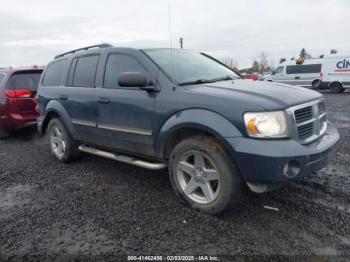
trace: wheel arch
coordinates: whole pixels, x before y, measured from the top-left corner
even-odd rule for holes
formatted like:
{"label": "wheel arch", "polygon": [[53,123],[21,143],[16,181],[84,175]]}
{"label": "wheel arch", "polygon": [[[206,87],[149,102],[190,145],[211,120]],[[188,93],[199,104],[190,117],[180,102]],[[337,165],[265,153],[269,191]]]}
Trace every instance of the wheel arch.
{"label": "wheel arch", "polygon": [[175,113],[163,124],[158,133],[158,138],[156,144],[156,153],[158,158],[163,159],[168,159],[173,148],[181,141],[189,137],[201,134],[215,138],[218,142],[222,143],[225,149],[231,156],[232,150],[225,138],[230,137],[238,137],[242,136],[241,132],[227,119],[218,113],[209,110],[201,109],[188,109]]}
{"label": "wheel arch", "polygon": [[343,84],[342,81],[334,80],[335,81],[330,81],[328,84],[328,88],[330,88],[333,84],[337,83],[341,85],[343,88]]}
{"label": "wheel arch", "polygon": [[55,100],[52,100],[47,104],[46,109],[45,115],[44,117],[39,131],[41,134],[45,134],[48,125],[51,119],[55,118],[59,118],[63,123],[73,137],[75,137],[75,131],[72,123],[67,112],[64,108],[59,102]]}

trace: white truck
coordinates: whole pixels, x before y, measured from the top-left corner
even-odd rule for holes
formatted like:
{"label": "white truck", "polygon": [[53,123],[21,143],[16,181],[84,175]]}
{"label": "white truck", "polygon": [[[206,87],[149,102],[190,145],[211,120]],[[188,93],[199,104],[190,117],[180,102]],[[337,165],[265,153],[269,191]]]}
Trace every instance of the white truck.
{"label": "white truck", "polygon": [[329,55],[324,57],[321,70],[321,88],[329,88],[333,92],[344,92],[346,88],[350,88],[350,55],[344,55],[335,54]]}
{"label": "white truck", "polygon": [[278,65],[278,66],[270,75],[266,75],[262,80],[266,81],[283,83],[287,84],[296,85],[317,89],[320,85],[320,76],[323,59],[313,59],[301,60],[293,60],[284,62]]}

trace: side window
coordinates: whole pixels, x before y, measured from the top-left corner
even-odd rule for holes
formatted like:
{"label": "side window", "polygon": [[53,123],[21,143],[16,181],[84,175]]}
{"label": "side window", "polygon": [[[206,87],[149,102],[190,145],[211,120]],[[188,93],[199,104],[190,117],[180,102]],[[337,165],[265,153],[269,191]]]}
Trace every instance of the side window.
{"label": "side window", "polygon": [[309,64],[307,65],[299,65],[287,66],[287,74],[297,74],[314,73],[320,73],[321,69],[321,64]]}
{"label": "side window", "polygon": [[75,67],[73,81],[73,86],[86,87],[94,87],[95,85],[95,77],[99,59],[99,55],[87,55],[89,56],[85,56],[79,57]]}
{"label": "side window", "polygon": [[308,65],[303,65],[302,72],[305,73],[320,73],[321,71],[321,64],[310,64]]}
{"label": "side window", "polygon": [[294,65],[290,66],[287,66],[286,69],[286,73],[289,74],[295,74],[300,73],[300,65]]}
{"label": "side window", "polygon": [[46,71],[43,78],[42,83],[43,86],[54,86],[61,85],[63,73],[66,65],[67,61],[66,59],[51,63],[46,70]]}
{"label": "side window", "polygon": [[105,70],[104,81],[104,87],[107,88],[119,88],[118,82],[118,78],[121,73],[128,72],[139,72],[146,73],[146,71],[144,67],[139,63],[139,61],[132,57],[128,55],[118,54],[111,54],[108,58]]}
{"label": "side window", "polygon": [[276,71],[275,69],[275,74],[279,74],[282,73],[283,69],[283,66],[279,66],[281,67],[277,67]]}

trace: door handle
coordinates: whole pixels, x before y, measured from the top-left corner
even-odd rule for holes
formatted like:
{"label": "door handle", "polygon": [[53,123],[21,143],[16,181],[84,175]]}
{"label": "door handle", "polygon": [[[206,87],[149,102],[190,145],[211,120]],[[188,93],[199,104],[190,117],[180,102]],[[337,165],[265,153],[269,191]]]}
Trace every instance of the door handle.
{"label": "door handle", "polygon": [[98,97],[97,103],[98,101],[98,103],[102,103],[106,104],[111,102],[112,101],[108,98],[104,97]]}
{"label": "door handle", "polygon": [[60,95],[59,98],[61,100],[68,100],[68,96],[66,95]]}
{"label": "door handle", "polygon": [[297,80],[301,78],[298,76],[295,77],[296,81]]}

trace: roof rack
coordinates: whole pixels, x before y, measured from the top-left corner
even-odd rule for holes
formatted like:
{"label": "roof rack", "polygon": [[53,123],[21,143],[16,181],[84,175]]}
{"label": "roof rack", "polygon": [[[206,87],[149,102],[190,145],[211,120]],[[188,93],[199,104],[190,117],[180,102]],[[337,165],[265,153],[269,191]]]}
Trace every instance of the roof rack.
{"label": "roof rack", "polygon": [[56,59],[62,57],[68,54],[72,54],[78,52],[78,51],[87,50],[94,48],[104,48],[113,47],[113,45],[105,43],[101,43],[103,44],[89,46],[73,50],[72,50],[68,52],[63,53],[56,56],[53,58]]}

